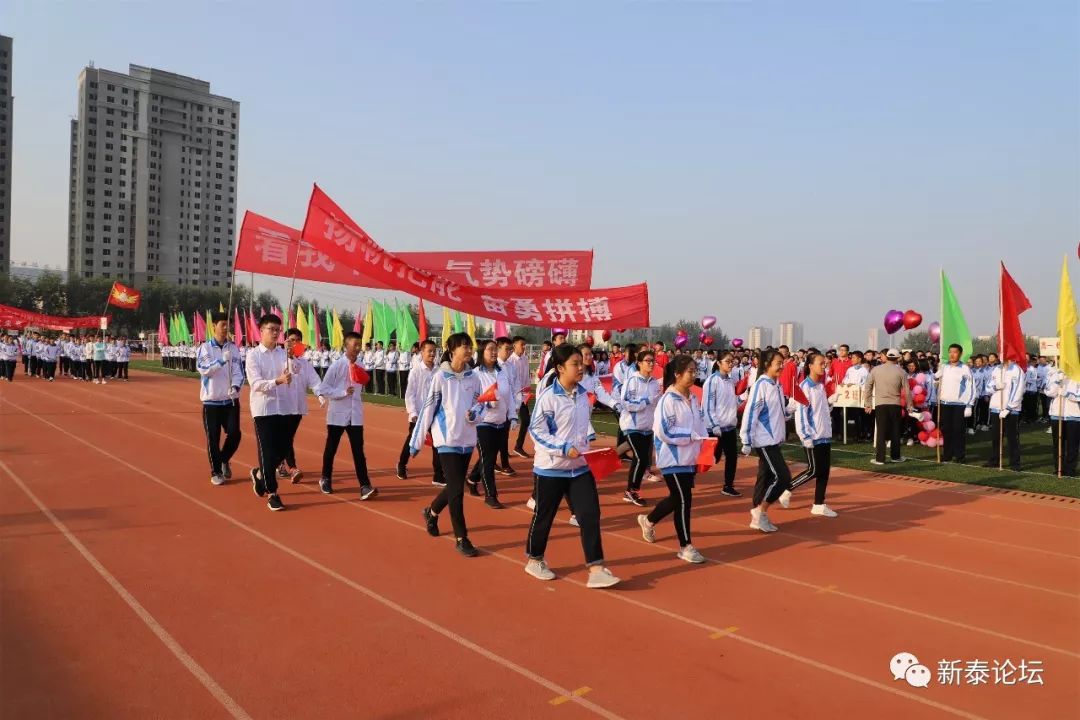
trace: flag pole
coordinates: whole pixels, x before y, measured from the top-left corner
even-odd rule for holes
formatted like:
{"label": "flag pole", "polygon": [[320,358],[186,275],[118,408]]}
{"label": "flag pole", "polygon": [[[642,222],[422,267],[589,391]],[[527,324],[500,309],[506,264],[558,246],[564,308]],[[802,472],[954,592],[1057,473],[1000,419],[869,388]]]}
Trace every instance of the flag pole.
{"label": "flag pole", "polygon": [[[939,431],[943,440],[945,432],[941,432],[941,400],[944,371],[941,365],[944,348],[943,343],[941,338],[944,337],[944,318],[943,301],[944,279],[943,268],[939,268],[939,280],[941,297],[939,299],[939,314],[942,326],[940,330],[938,343],[939,347],[939,370],[942,376],[941,381],[933,377],[932,382],[938,382],[937,390],[936,427]],[[941,465],[942,459],[942,446],[941,442],[936,442],[936,462]]]}
{"label": "flag pole", "polygon": [[999,470],[1003,470],[1004,421],[1000,414],[1004,408],[1004,389],[1006,361],[1004,354],[1003,327],[1002,287],[1004,266],[1002,262],[999,272],[999,328],[998,332],[999,362],[1001,385],[999,393]]}
{"label": "flag pole", "polygon": [[1063,379],[1058,395],[1059,405],[1059,414],[1057,440],[1057,474],[1058,478],[1063,477],[1063,448],[1064,444],[1063,427],[1066,397],[1065,392],[1065,383],[1069,379],[1066,375]]}

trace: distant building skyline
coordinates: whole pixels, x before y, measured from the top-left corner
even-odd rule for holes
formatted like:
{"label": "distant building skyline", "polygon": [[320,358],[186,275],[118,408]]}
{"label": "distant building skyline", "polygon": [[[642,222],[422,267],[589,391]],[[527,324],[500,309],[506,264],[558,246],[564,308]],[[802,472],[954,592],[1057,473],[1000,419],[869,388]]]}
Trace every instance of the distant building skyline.
{"label": "distant building skyline", "polygon": [[772,332],[771,328],[760,326],[753,326],[749,328],[747,335],[747,344],[750,349],[762,349],[772,344]]}
{"label": "distant building skyline", "polygon": [[78,76],[78,116],[70,122],[68,269],[74,276],[116,278],[137,285],[150,280],[206,287],[229,287],[235,244],[239,102],[211,93],[209,82],[131,63],[126,74],[88,65]]}
{"label": "distant building skyline", "polygon": [[0,273],[7,271],[10,263],[11,249],[12,171],[13,149],[14,100],[13,89],[13,38],[0,34]]}
{"label": "distant building skyline", "polygon": [[804,332],[802,323],[795,321],[782,321],[779,325],[779,345],[786,345],[789,349],[794,350],[799,349],[804,347]]}

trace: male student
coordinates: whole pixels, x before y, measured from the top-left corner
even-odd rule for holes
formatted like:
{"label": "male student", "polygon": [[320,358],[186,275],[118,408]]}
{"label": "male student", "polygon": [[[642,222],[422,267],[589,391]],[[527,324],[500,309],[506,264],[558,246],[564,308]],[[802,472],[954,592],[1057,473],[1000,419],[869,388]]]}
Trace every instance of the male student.
{"label": "male student", "polygon": [[362,386],[354,379],[352,370],[360,353],[361,337],[358,333],[350,332],[344,335],[344,355],[331,365],[317,391],[319,397],[328,400],[326,420],[327,424],[327,437],[325,441],[320,489],[324,494],[331,494],[334,460],[342,435],[348,434],[355,472],[360,485],[360,500],[367,500],[377,495],[377,489],[372,486],[369,478],[364,448]]}
{"label": "male student", "polygon": [[[200,375],[200,397],[211,472],[210,482],[218,487],[232,477],[230,461],[239,446],[241,440],[239,392],[244,380],[235,344],[228,339],[228,315],[222,312],[216,312],[211,314],[212,332],[210,339],[200,345],[197,351],[197,369]],[[221,431],[225,431],[225,443],[221,444]]]}
{"label": "male student", "polygon": [[[437,347],[432,340],[424,340],[420,347],[420,357],[410,370],[406,387],[405,404],[409,427],[399,458],[396,470],[396,476],[403,480],[408,478],[406,466],[410,457],[410,442],[417,418],[428,396],[436,366],[435,362]],[[432,447],[433,479],[431,484],[441,487],[445,487],[441,462],[434,447]]]}
{"label": "male student", "polygon": [[285,349],[278,344],[281,328],[281,318],[268,313],[259,319],[260,343],[248,354],[246,370],[247,379],[251,389],[249,400],[254,421],[259,455],[259,466],[250,471],[254,492],[260,497],[269,494],[267,505],[272,512],[286,509],[278,495],[277,468],[288,453],[290,442],[288,415],[293,405],[289,385],[293,380]]}

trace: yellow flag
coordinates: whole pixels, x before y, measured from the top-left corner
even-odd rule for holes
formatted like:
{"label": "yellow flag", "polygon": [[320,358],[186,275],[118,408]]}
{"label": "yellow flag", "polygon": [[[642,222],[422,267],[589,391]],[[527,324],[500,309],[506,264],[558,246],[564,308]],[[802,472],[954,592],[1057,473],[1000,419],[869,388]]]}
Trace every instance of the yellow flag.
{"label": "yellow flag", "polygon": [[309,331],[307,315],[302,306],[298,305],[296,316],[296,327],[301,332],[302,342],[307,342]]}
{"label": "yellow flag", "polygon": [[450,310],[444,306],[443,311],[442,336],[441,337],[443,350],[445,349],[449,338],[452,333]]}
{"label": "yellow flag", "polygon": [[370,343],[373,336],[374,329],[373,302],[369,302],[363,323],[362,336],[362,346]]}
{"label": "yellow flag", "polygon": [[471,313],[466,316],[466,332],[473,341],[474,345],[477,343],[476,330],[475,318]]}
{"label": "yellow flag", "polygon": [[332,333],[331,346],[336,349],[340,349],[343,347],[344,339],[344,332],[339,315],[335,308],[333,311],[333,328]]}
{"label": "yellow flag", "polygon": [[1078,321],[1078,315],[1067,267],[1067,256],[1063,261],[1057,318],[1057,330],[1059,337],[1059,367],[1069,379],[1080,382],[1080,353],[1078,347],[1076,328]]}
{"label": "yellow flag", "polygon": [[225,309],[222,303],[219,300],[219,312],[225,312]]}

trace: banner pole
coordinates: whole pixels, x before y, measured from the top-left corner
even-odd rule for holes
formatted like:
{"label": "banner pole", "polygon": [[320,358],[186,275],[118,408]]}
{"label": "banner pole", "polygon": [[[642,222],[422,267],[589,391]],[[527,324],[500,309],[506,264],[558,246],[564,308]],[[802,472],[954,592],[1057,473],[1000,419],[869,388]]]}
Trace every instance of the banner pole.
{"label": "banner pole", "polygon": [[[941,429],[941,391],[944,375],[944,369],[940,366],[945,354],[943,344],[939,336],[938,346],[939,368],[941,375],[941,381],[938,381],[936,377],[932,377],[932,382],[937,382],[937,395],[936,428],[944,439],[944,433]],[[939,316],[944,324],[943,303],[943,280],[944,276],[943,272],[943,268],[939,268],[939,282],[942,286],[940,294],[939,311]],[[936,445],[936,462],[941,465],[942,459],[942,445],[939,441]],[[942,326],[941,331],[945,330]]]}
{"label": "banner pole", "polygon": [[1066,399],[1064,381],[1067,381],[1067,376],[1063,381],[1058,397],[1059,401],[1059,414],[1057,440],[1057,474],[1060,479],[1063,475],[1063,448],[1065,441],[1063,433],[1063,427]]}

